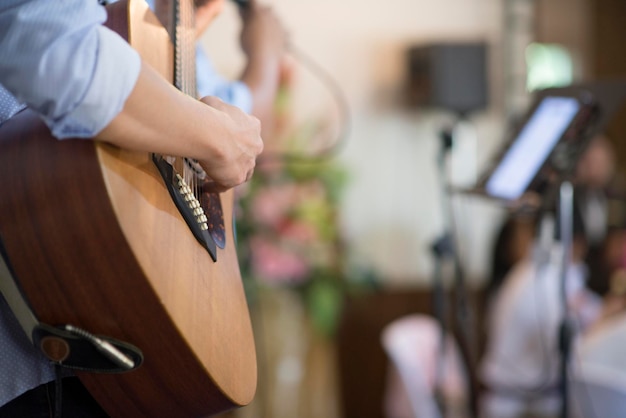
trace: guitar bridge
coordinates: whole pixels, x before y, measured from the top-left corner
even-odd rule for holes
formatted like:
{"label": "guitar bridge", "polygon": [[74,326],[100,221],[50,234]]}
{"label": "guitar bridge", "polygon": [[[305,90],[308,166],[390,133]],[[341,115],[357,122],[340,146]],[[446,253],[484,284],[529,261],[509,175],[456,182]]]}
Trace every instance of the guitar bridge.
{"label": "guitar bridge", "polygon": [[[180,174],[176,173],[174,167],[160,155],[152,154],[153,160],[165,182],[165,184],[175,204],[194,236],[198,241],[209,253],[213,261],[217,261],[217,247],[224,248],[224,241],[218,223],[217,228],[212,228],[214,221],[209,221],[200,200]],[[211,199],[213,205],[215,199]],[[221,206],[219,210],[221,214]]]}
{"label": "guitar bridge", "polygon": [[209,229],[207,223],[208,220],[201,205],[199,201],[196,197],[191,189],[180,175],[176,174],[177,185],[178,187],[179,193],[187,204],[188,207],[194,217],[201,230],[205,231]]}

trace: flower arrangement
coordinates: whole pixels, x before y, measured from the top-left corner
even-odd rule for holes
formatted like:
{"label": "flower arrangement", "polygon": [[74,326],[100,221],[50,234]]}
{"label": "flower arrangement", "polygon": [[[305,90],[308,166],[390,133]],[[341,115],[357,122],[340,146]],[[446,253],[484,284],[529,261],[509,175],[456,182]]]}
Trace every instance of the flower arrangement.
{"label": "flower arrangement", "polygon": [[[291,96],[296,67],[292,61],[283,61],[273,120],[264,125],[264,137],[272,140],[266,147],[265,164],[262,158],[253,178],[239,191],[237,221],[238,251],[242,273],[250,301],[254,303],[257,293],[279,287],[292,290],[299,295],[314,329],[325,335],[331,335],[337,324],[345,292],[354,288],[356,283],[346,280],[346,260],[338,215],[338,206],[348,177],[346,169],[334,158],[306,158],[320,149],[328,149],[329,125],[324,118],[294,126]],[[365,277],[357,287],[369,287],[376,280],[370,272],[358,272],[359,277]],[[277,154],[290,156],[288,158],[267,158],[267,149],[280,150]]]}
{"label": "flower arrangement", "polygon": [[344,255],[337,216],[337,207],[342,189],[347,177],[344,169],[336,161],[328,160],[324,162],[274,165],[271,169],[258,170],[245,191],[238,200],[237,229],[240,262],[245,285],[250,297],[254,296],[253,292],[274,287],[286,287],[299,293],[315,329],[325,334],[332,334],[343,298],[343,275]]}

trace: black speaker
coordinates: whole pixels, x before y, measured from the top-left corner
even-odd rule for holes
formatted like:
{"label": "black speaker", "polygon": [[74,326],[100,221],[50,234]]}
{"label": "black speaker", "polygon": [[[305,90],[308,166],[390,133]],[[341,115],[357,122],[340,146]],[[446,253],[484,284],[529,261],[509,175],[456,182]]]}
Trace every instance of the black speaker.
{"label": "black speaker", "polygon": [[483,43],[451,43],[447,44],[435,44],[410,47],[407,51],[407,61],[408,75],[407,98],[408,105],[412,107],[433,107],[446,109],[463,116],[469,113],[486,108],[488,101],[487,72],[487,46]]}

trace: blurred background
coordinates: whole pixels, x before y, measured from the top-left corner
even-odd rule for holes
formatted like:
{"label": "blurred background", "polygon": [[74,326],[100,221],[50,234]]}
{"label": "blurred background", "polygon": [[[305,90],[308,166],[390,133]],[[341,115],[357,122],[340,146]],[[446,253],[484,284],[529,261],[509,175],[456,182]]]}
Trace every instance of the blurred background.
{"label": "blurred background", "polygon": [[[626,54],[622,43],[626,36],[626,3],[622,0],[341,0],[265,0],[285,23],[295,50],[286,58],[274,129],[265,137],[267,152],[313,153],[331,145],[333,153],[320,162],[273,159],[260,166],[251,185],[242,191],[238,216],[240,255],[257,342],[260,381],[254,403],[226,416],[282,418],[286,417],[362,418],[391,416],[385,404],[390,379],[389,356],[383,345],[383,332],[392,321],[417,313],[432,317],[438,305],[433,297],[438,278],[442,282],[450,304],[467,321],[456,324],[468,340],[459,347],[471,370],[481,353],[485,287],[491,274],[494,242],[507,213],[501,206],[472,195],[444,193],[443,184],[471,188],[508,138],[508,134],[532,104],[534,90],[596,80],[626,78]],[[219,72],[237,78],[244,60],[239,52],[239,20],[235,6],[230,3],[202,38],[202,45]],[[617,177],[622,173],[626,159],[626,115],[622,108],[608,125],[607,134],[615,151]],[[459,290],[452,268],[441,262],[447,256],[433,247],[451,229],[466,288]],[[465,403],[471,395],[465,390],[461,395]],[[319,75],[319,66],[332,80]]]}

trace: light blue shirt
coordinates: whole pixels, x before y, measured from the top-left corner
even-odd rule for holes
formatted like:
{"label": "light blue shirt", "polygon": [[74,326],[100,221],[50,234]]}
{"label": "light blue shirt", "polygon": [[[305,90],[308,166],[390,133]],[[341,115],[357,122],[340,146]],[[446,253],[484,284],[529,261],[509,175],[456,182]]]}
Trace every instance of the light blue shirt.
{"label": "light blue shirt", "polygon": [[[106,11],[93,0],[0,0],[0,124],[27,106],[38,112],[57,138],[91,138],[103,129],[121,110],[137,79],[140,68],[140,57],[121,37],[100,25],[106,20]],[[30,343],[22,331],[4,300],[0,294],[0,406],[30,389],[54,379],[54,368]],[[205,54],[197,48],[197,81],[199,96],[213,95],[250,113],[252,106],[252,96],[246,85],[237,81],[230,81],[217,75]]]}
{"label": "light blue shirt", "polygon": [[[59,7],[59,2],[40,0],[4,0],[0,7],[0,119],[1,124],[27,105],[41,113],[42,117],[57,138],[78,137],[92,137],[108,124],[121,109],[136,80],[139,69],[139,61],[136,52],[128,47],[117,35],[103,27],[87,27],[94,24],[100,25],[106,18],[105,10],[94,1],[84,0],[80,8],[68,6]],[[226,79],[217,73],[199,44],[196,49],[196,67],[197,89],[200,97],[215,96],[249,113],[252,109],[252,96],[250,90],[243,82]],[[61,45],[43,54],[48,46],[48,40],[62,36],[74,39],[65,46]],[[88,14],[92,16],[88,23],[83,23],[80,28],[71,28],[73,22]],[[76,47],[85,52],[98,51],[81,59],[79,55],[73,53]],[[56,13],[63,17],[53,25],[49,25],[49,17]],[[59,61],[67,63],[67,67],[50,62],[53,55],[61,57]],[[64,83],[71,76],[78,76],[74,84]],[[19,22],[20,31],[11,30],[14,21]],[[42,34],[41,27],[51,26]],[[24,4],[18,9],[10,9],[19,4]],[[64,27],[72,33],[63,34]],[[31,33],[39,33],[37,37],[30,37]],[[118,67],[120,61],[129,64]],[[31,46],[27,54],[23,48]],[[90,40],[83,38],[83,32]]]}
{"label": "light blue shirt", "polygon": [[61,1],[39,0],[3,0],[0,4],[0,84],[13,95],[17,102],[24,103],[38,112],[57,138],[80,137],[92,137],[103,129],[120,112],[136,81],[140,70],[140,56],[119,36],[101,25],[106,19],[106,11],[94,0],[71,0]]}
{"label": "light blue shirt", "polygon": [[218,97],[225,102],[237,107],[247,113],[251,113],[253,102],[251,91],[246,84],[240,81],[227,79],[218,74],[215,70],[210,60],[199,45],[196,47],[196,74],[197,90],[200,97],[209,96],[214,96]]}

